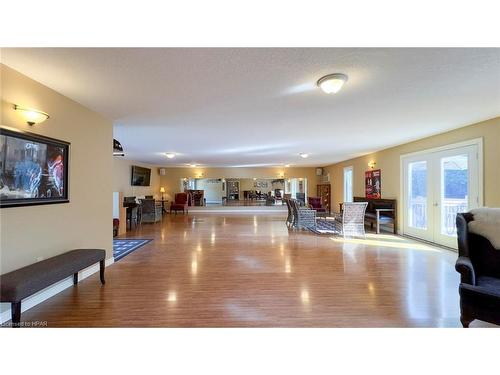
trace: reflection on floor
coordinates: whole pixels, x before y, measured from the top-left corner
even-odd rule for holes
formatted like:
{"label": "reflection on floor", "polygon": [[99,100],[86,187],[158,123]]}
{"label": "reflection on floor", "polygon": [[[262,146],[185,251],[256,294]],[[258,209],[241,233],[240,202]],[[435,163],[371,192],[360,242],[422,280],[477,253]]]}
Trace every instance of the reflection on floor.
{"label": "reflection on floor", "polygon": [[285,206],[284,201],[280,200],[276,200],[274,203],[270,204],[266,204],[266,200],[255,200],[246,199],[244,200],[229,200],[225,201],[224,206]]}
{"label": "reflection on floor", "polygon": [[197,213],[208,212],[266,212],[271,211],[278,212],[282,211],[284,212],[287,210],[286,205],[279,203],[271,205],[266,205],[265,202],[253,200],[233,200],[223,204],[210,204],[210,203],[205,206],[194,206],[189,208],[189,212]]}
{"label": "reflection on floor", "polygon": [[[107,269],[107,284],[101,288],[97,274],[84,280],[76,287],[70,288],[23,314],[23,319],[47,321],[49,326],[107,326],[138,327],[149,326],[182,327],[459,327],[458,275],[454,269],[456,253],[387,234],[383,235],[368,234],[364,239],[348,239],[288,230],[284,224],[285,214],[272,212],[260,214],[219,214],[191,213],[187,215],[166,215],[162,223],[144,224],[132,233],[131,237],[155,239]],[[476,321],[471,326],[487,325]]]}

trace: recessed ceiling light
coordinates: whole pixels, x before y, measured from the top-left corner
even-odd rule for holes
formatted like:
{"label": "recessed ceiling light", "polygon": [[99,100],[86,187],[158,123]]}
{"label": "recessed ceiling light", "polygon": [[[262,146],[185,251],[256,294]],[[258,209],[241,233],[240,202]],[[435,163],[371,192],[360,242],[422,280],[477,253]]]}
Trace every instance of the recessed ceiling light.
{"label": "recessed ceiling light", "polygon": [[299,153],[299,156],[302,158],[308,158],[309,156],[309,154],[307,153]]}
{"label": "recessed ceiling light", "polygon": [[327,94],[334,94],[341,90],[344,84],[348,79],[347,75],[340,73],[336,73],[328,75],[321,78],[317,81],[317,85]]}
{"label": "recessed ceiling light", "polygon": [[176,155],[175,153],[167,152],[169,153],[165,153],[165,156],[170,159],[174,158]]}

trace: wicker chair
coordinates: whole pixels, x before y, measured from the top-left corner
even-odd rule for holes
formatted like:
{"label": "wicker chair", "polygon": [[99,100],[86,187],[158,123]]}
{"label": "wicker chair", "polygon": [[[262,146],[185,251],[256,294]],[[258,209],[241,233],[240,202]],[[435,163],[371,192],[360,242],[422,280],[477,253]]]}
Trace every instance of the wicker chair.
{"label": "wicker chair", "polygon": [[293,227],[298,229],[309,228],[316,228],[316,211],[300,205],[300,201],[291,198],[290,203],[292,208],[293,216]]}
{"label": "wicker chair", "polygon": [[292,206],[291,199],[286,199],[286,198],[283,200],[287,206],[288,212],[288,217],[287,215],[286,223],[288,227],[292,227],[294,223],[294,219],[293,210]]}
{"label": "wicker chair", "polygon": [[141,199],[141,222],[150,223],[155,223],[162,220],[162,207],[156,204],[155,199]]}
{"label": "wicker chair", "polygon": [[351,235],[356,236],[365,234],[364,224],[365,218],[365,213],[368,202],[343,202],[343,208],[342,213],[335,217],[335,225],[338,233],[342,235]]}

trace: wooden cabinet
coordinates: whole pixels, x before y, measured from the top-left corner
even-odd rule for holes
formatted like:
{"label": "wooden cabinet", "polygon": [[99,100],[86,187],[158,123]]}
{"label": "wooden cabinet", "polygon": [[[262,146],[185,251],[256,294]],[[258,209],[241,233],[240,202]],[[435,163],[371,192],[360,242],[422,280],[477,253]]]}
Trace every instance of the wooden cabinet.
{"label": "wooden cabinet", "polygon": [[329,184],[318,184],[317,187],[317,197],[320,197],[322,205],[330,214],[331,210],[331,185]]}

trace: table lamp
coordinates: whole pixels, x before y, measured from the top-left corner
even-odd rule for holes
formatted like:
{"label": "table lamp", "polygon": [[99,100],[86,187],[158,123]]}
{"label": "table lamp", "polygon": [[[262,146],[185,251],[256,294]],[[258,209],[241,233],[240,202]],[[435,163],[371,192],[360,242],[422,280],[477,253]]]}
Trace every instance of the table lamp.
{"label": "table lamp", "polygon": [[164,187],[160,187],[160,192],[162,195],[162,202],[164,199],[165,188]]}

